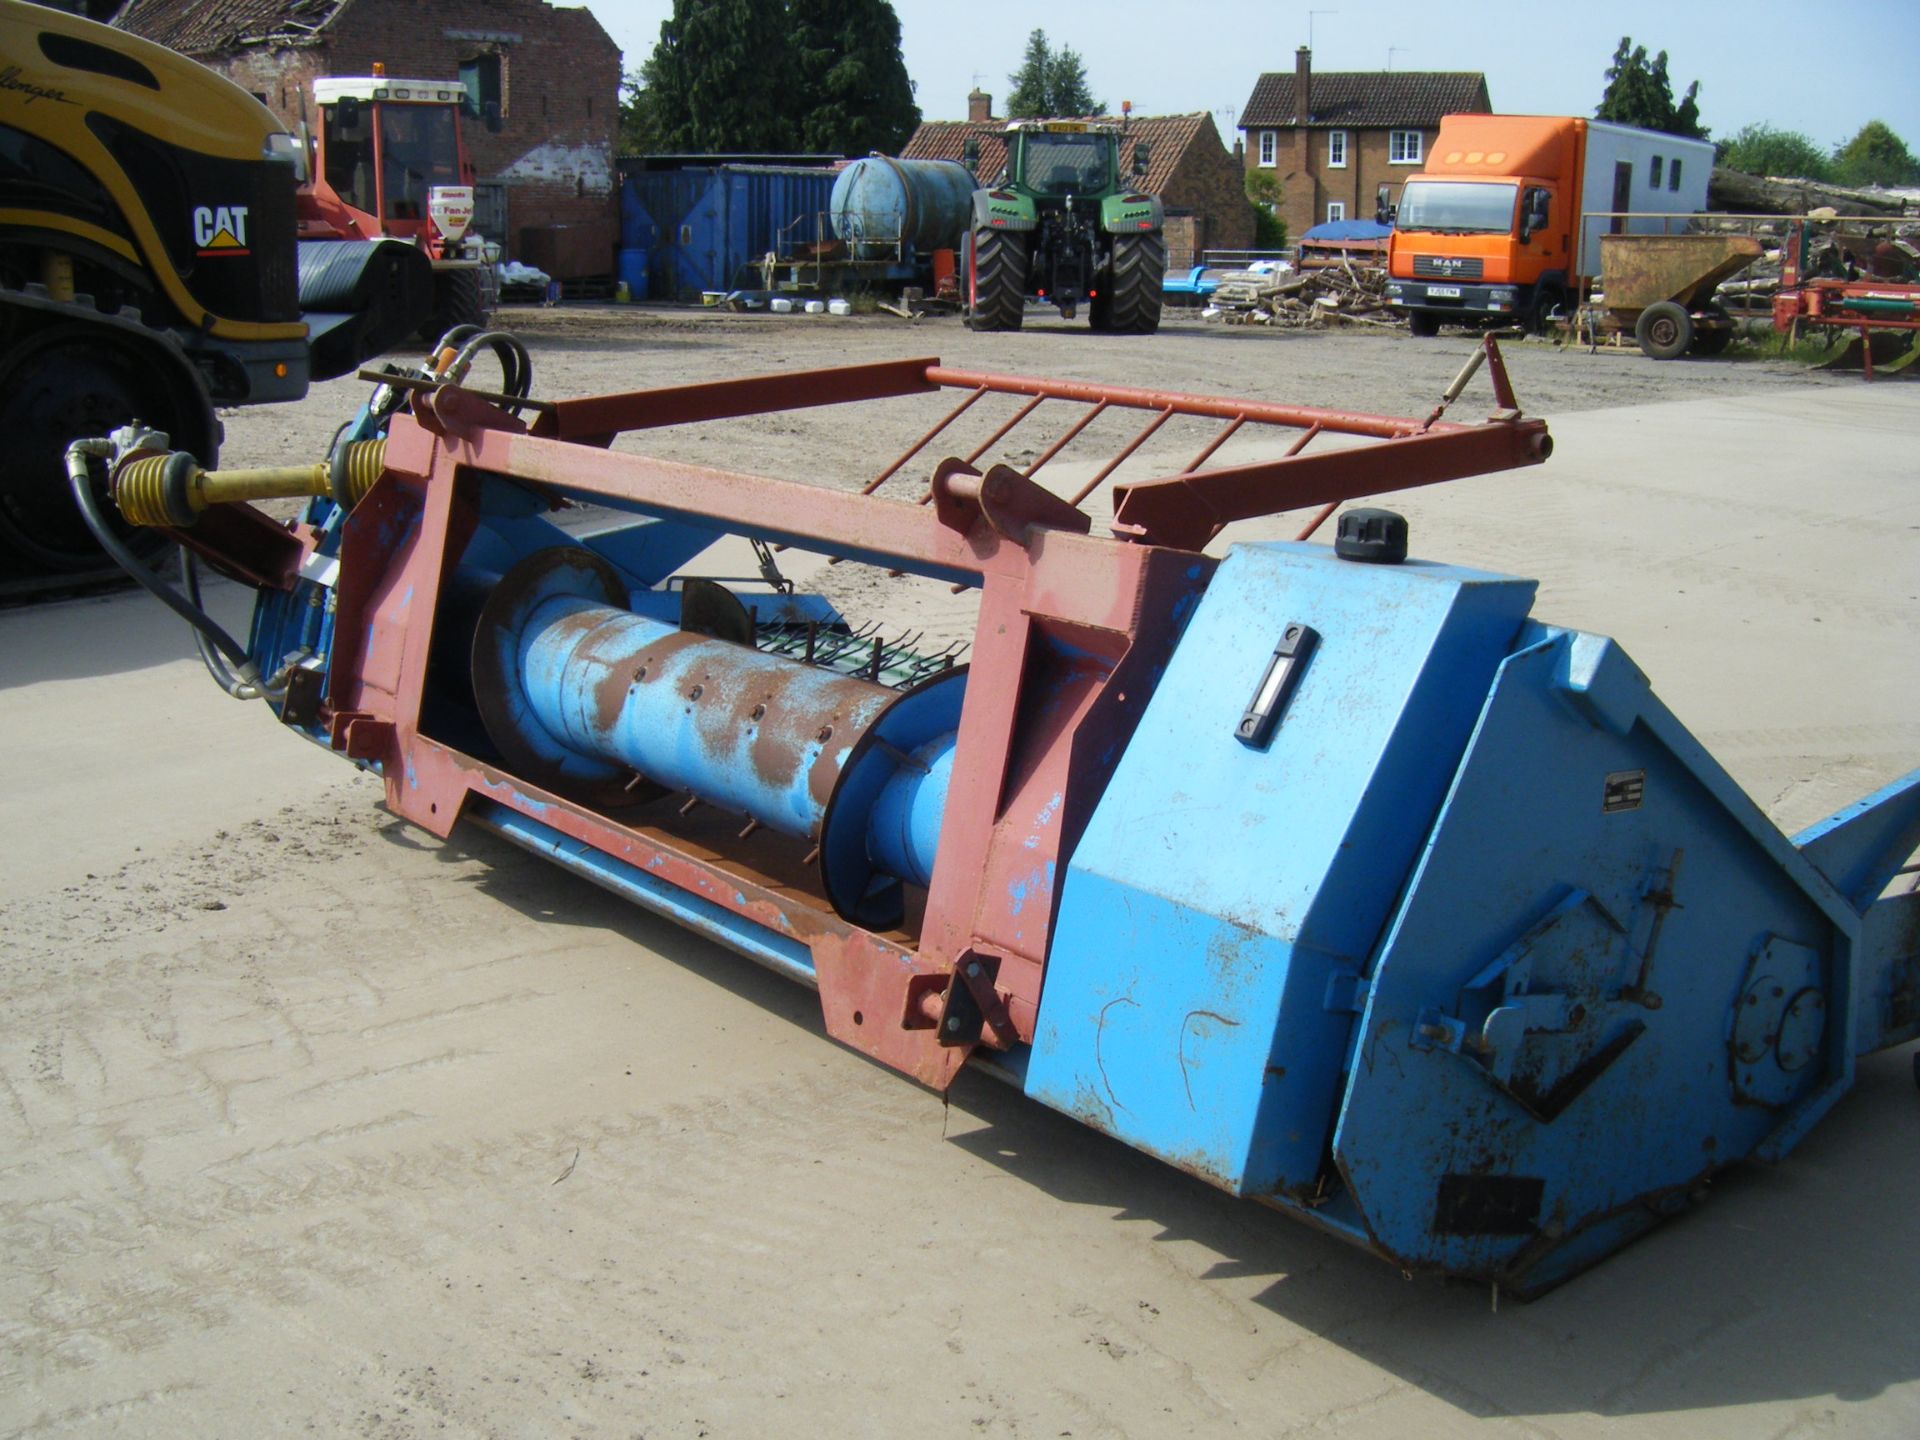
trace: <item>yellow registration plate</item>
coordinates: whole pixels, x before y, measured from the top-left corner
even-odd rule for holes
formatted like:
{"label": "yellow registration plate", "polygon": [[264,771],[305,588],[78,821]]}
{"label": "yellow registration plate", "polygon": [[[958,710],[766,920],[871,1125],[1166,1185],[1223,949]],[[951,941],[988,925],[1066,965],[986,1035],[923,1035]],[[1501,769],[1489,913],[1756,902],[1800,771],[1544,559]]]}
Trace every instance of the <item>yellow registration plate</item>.
{"label": "yellow registration plate", "polygon": [[1083,133],[1088,129],[1084,122],[1057,121],[1047,122],[1044,128],[1049,132],[1056,133]]}

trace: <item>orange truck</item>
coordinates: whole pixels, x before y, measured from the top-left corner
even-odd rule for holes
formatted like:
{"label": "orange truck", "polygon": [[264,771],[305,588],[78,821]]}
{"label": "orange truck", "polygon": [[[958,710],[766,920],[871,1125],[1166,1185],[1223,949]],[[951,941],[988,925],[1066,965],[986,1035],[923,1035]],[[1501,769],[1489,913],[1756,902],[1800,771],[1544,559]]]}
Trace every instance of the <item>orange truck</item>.
{"label": "orange truck", "polygon": [[1442,323],[1518,322],[1537,332],[1555,312],[1568,309],[1599,274],[1601,234],[1661,233],[1673,227],[1670,218],[1704,210],[1714,154],[1712,143],[1577,117],[1466,114],[1444,116],[1426,166],[1403,186],[1389,242],[1387,301],[1406,316],[1414,335],[1434,335]]}

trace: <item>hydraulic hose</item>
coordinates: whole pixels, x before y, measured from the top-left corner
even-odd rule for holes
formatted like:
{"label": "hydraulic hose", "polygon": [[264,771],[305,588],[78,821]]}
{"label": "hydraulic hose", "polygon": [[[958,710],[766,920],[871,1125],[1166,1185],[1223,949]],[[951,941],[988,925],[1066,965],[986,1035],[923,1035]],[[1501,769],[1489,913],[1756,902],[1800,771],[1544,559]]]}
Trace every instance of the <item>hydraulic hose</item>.
{"label": "hydraulic hose", "polygon": [[259,673],[245,647],[209,616],[198,604],[174,590],[144,565],[106,523],[93,490],[91,460],[112,458],[116,450],[112,441],[101,439],[80,439],[70,444],[64,454],[71,487],[82,518],[101,547],[128,575],[190,624],[197,635],[233,665],[235,677],[241,685],[258,691]]}

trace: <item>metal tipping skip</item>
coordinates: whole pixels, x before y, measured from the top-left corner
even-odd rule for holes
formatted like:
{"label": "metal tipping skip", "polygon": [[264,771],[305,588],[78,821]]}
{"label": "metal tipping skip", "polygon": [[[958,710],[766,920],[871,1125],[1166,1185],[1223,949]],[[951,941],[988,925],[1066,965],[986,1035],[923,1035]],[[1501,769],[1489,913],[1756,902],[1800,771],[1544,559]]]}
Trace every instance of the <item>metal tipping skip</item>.
{"label": "metal tipping skip", "polygon": [[[1715,1168],[1788,1148],[1849,1085],[1855,1056],[1920,1032],[1920,897],[1882,893],[1920,840],[1920,774],[1789,841],[1674,720],[1617,646],[1531,619],[1534,583],[1405,559],[1405,527],[1385,511],[1348,512],[1334,548],[1302,543],[1344,500],[1547,459],[1546,427],[1520,412],[1491,337],[1481,347],[1497,406],[1482,424],[1447,421],[1473,368],[1421,419],[964,371],[921,359],[545,403],[389,376],[379,479],[320,499],[289,529],[242,518],[271,482],[178,474],[203,504],[177,536],[259,589],[250,661],[284,722],[383,775],[390,808],[438,835],[473,821],[816,988],[832,1036],[936,1089],[974,1059],[1040,1099],[1224,1188],[1285,1209],[1394,1261],[1536,1292],[1595,1260],[1687,1201]],[[862,490],[836,489],[608,449],[613,436],[768,411],[945,394],[943,417]],[[970,664],[859,628],[778,575],[778,546],[935,578],[979,593]],[[1068,500],[1041,482],[1046,466],[1130,409],[1117,454]],[[722,535],[746,537],[769,583],[732,592],[680,572]],[[1234,521],[1296,509],[1313,516],[1297,541],[1201,550]],[[1078,409],[1024,468],[992,458],[1046,406]],[[570,533],[552,516],[567,501],[606,506],[615,519]],[[1115,520],[1101,536],[1079,502],[1111,480]],[[916,471],[919,504],[880,492]],[[311,465],[289,471],[289,494],[315,487]],[[127,474],[159,473],[131,440]],[[1194,458],[1159,466],[1153,438]]]}

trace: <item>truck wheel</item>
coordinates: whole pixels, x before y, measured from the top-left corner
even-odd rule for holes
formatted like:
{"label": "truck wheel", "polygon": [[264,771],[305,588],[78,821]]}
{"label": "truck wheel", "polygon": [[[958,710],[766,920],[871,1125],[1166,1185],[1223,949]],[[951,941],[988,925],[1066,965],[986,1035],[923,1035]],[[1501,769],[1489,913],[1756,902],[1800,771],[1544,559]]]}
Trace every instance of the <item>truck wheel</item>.
{"label": "truck wheel", "polygon": [[490,318],[479,271],[471,268],[436,271],[434,278],[434,309],[418,331],[418,338],[430,344],[437,342],[448,330],[460,325],[484,326]]}
{"label": "truck wheel", "polygon": [[1166,259],[1164,239],[1159,232],[1117,236],[1113,244],[1108,293],[1099,298],[1109,300],[1108,328],[1120,334],[1150,334],[1157,331],[1161,316]]}
{"label": "truck wheel", "polygon": [[1527,327],[1530,332],[1539,335],[1546,335],[1552,326],[1555,313],[1570,315],[1569,298],[1566,288],[1556,282],[1547,282],[1537,286],[1527,317]]}
{"label": "truck wheel", "polygon": [[972,232],[970,274],[964,279],[968,289],[968,325],[975,331],[1012,331],[1021,329],[1025,307],[1028,255],[1024,237],[1003,231],[980,227]]}
{"label": "truck wheel", "polygon": [[1642,352],[1654,360],[1671,360],[1683,355],[1694,340],[1695,328],[1687,310],[1672,301],[1660,301],[1646,307],[1635,324],[1635,335]]}
{"label": "truck wheel", "polygon": [[1416,310],[1408,312],[1408,323],[1410,332],[1413,336],[1421,338],[1431,338],[1439,334],[1440,324],[1438,317],[1430,312]]}
{"label": "truck wheel", "polygon": [[[50,330],[11,355],[0,380],[0,430],[11,448],[0,493],[0,552],[9,551],[40,573],[65,574],[94,570],[108,563],[73,503],[64,463],[65,447],[74,439],[100,437],[133,418],[169,434],[175,447],[194,451],[206,464],[212,460],[208,434],[212,417],[190,413],[152,356],[136,353],[81,326]],[[158,554],[169,542],[152,530],[125,525],[110,505],[104,515],[115,531],[144,561]]]}

